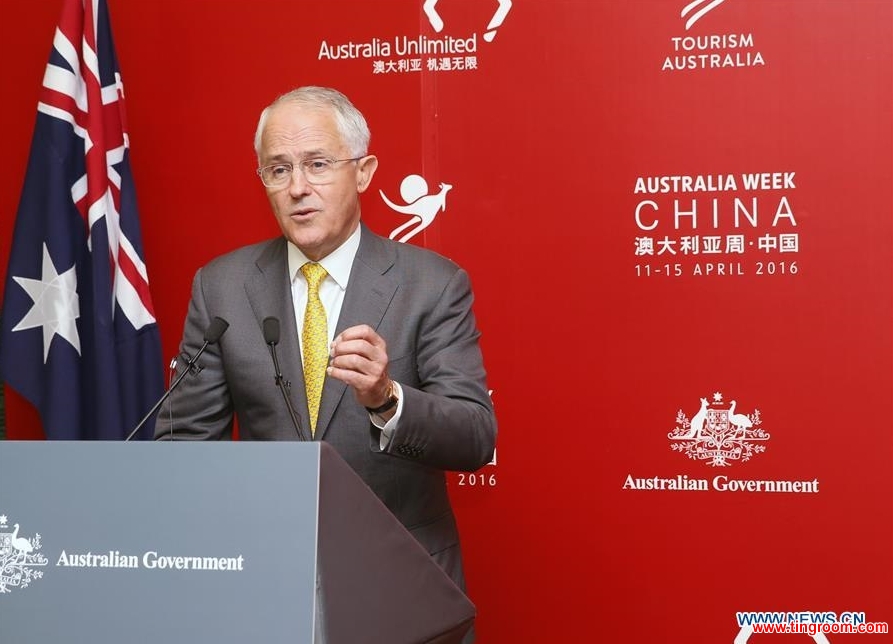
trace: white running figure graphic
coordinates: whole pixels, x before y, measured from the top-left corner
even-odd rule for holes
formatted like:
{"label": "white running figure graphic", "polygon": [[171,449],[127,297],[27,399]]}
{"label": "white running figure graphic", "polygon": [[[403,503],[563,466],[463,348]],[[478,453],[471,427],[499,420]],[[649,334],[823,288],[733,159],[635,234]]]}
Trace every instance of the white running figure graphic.
{"label": "white running figure graphic", "polygon": [[[399,213],[412,216],[410,220],[399,226],[390,233],[389,238],[395,239],[399,242],[405,242],[420,232],[431,224],[441,210],[445,211],[446,203],[446,193],[452,188],[451,184],[440,183],[440,192],[435,194],[428,194],[428,185],[423,177],[413,174],[404,178],[401,184],[400,191],[401,197],[406,204],[401,206],[390,201],[383,191],[379,190],[383,199],[388,206]],[[408,229],[408,232],[398,239],[399,235]]]}

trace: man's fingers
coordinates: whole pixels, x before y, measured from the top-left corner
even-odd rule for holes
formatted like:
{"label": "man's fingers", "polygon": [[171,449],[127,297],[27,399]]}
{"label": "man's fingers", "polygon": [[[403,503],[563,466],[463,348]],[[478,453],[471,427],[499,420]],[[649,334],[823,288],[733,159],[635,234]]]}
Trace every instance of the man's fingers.
{"label": "man's fingers", "polygon": [[330,349],[330,357],[335,358],[342,356],[356,355],[371,359],[375,359],[376,356],[383,355],[383,352],[366,340],[336,340],[332,342]]}
{"label": "man's fingers", "polygon": [[334,338],[333,344],[344,342],[357,340],[362,341],[366,341],[374,346],[380,347],[384,350],[385,344],[383,338],[374,331],[370,326],[364,324],[347,328]]}
{"label": "man's fingers", "polygon": [[334,339],[330,348],[330,362],[327,372],[330,377],[343,381],[352,388],[358,401],[366,407],[375,407],[380,405],[390,382],[387,369],[388,365],[388,357],[384,340],[369,325],[358,325],[344,330]]}

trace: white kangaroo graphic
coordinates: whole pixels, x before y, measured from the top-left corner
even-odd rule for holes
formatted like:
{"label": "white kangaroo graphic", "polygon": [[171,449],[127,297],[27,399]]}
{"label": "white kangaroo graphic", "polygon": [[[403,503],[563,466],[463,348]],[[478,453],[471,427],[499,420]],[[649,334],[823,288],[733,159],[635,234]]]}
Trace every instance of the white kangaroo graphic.
{"label": "white kangaroo graphic", "polygon": [[703,427],[707,416],[707,412],[708,402],[706,398],[700,398],[701,406],[698,412],[693,417],[691,421],[689,431],[681,438],[695,438],[699,440],[702,436]]}
{"label": "white kangaroo graphic", "polygon": [[[408,175],[401,184],[401,196],[406,203],[405,207],[390,201],[382,190],[379,191],[383,199],[390,208],[402,214],[410,215],[411,219],[393,230],[389,235],[390,239],[395,239],[399,242],[405,242],[426,228],[433,222],[439,211],[445,211],[446,203],[446,193],[452,188],[451,184],[440,183],[440,192],[436,194],[428,194],[428,187],[426,181],[420,175]],[[408,232],[398,239],[399,234],[410,228]]]}

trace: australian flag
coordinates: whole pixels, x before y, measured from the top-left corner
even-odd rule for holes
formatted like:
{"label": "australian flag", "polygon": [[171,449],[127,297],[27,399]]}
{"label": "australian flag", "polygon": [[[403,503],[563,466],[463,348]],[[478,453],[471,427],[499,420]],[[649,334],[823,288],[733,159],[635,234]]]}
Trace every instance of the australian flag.
{"label": "australian flag", "polygon": [[[4,381],[39,409],[46,438],[119,440],[127,436],[164,390],[160,339],[150,295],[131,171],[123,85],[114,50],[106,0],[65,0],[43,81],[26,176],[18,210],[4,293],[0,347],[0,372]],[[146,438],[151,429],[148,425],[139,437]]]}

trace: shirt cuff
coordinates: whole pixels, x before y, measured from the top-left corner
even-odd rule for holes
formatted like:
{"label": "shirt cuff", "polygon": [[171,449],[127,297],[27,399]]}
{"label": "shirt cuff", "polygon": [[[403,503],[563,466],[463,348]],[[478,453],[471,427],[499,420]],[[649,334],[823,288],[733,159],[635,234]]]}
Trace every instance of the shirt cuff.
{"label": "shirt cuff", "polygon": [[375,414],[369,414],[372,424],[376,427],[381,430],[380,441],[380,449],[384,452],[390,442],[396,429],[403,410],[404,399],[401,385],[394,381],[394,386],[398,399],[396,410],[393,416],[387,421],[383,423],[383,419],[379,416]]}

